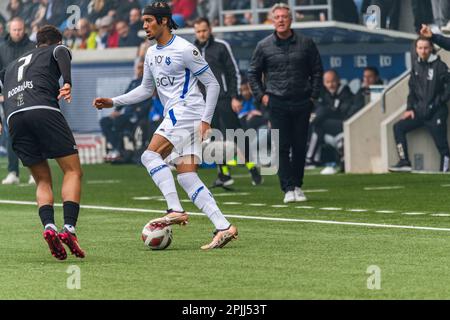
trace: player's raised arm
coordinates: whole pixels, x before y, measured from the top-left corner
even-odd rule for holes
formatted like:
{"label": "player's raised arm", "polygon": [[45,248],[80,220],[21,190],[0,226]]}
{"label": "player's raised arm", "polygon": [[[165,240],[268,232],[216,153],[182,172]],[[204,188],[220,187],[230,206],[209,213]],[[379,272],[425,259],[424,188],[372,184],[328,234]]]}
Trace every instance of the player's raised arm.
{"label": "player's raised arm", "polygon": [[217,103],[220,92],[220,86],[209,66],[198,50],[198,49],[192,46],[187,48],[184,52],[184,59],[186,66],[199,80],[205,87],[206,91],[206,106],[205,111],[202,117],[202,122],[210,124],[212,120]]}
{"label": "player's raised arm", "polygon": [[123,95],[113,98],[96,98],[93,103],[93,106],[98,109],[109,108],[125,105],[131,105],[139,103],[148,99],[153,96],[155,88],[153,76],[150,70],[150,65],[147,56],[144,65],[144,70],[143,79],[141,85],[129,92]]}

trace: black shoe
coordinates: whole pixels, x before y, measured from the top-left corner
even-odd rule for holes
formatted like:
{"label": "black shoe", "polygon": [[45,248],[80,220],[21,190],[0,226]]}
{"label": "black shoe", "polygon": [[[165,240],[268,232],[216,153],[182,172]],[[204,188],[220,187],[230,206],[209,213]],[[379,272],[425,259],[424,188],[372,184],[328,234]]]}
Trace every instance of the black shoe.
{"label": "black shoe", "polygon": [[219,187],[226,187],[230,186],[234,184],[234,181],[231,176],[220,174],[222,173],[219,173],[218,177],[212,186],[212,188]]}
{"label": "black shoe", "polygon": [[389,168],[389,171],[392,172],[410,172],[412,171],[412,167],[411,164],[408,160],[400,160],[396,165]]}
{"label": "black shoe", "polygon": [[263,178],[260,173],[258,169],[258,168],[255,167],[250,170],[249,170],[251,174],[252,180],[252,184],[255,186],[260,185],[264,182]]}

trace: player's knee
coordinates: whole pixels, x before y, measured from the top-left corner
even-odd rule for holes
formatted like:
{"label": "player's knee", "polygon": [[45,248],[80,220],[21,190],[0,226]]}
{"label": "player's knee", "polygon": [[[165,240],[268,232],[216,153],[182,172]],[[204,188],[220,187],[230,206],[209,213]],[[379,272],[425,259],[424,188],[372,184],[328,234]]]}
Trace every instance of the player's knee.
{"label": "player's knee", "polygon": [[152,151],[147,150],[142,154],[141,158],[141,162],[146,168],[150,166],[153,161],[161,157],[159,154]]}

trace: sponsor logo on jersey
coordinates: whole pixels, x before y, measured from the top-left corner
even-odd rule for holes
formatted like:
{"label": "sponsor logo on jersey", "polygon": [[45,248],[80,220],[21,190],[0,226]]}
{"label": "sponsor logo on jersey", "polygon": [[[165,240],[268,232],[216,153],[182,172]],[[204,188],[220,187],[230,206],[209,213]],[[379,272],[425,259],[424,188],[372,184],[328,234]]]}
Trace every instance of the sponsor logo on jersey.
{"label": "sponsor logo on jersey", "polygon": [[157,87],[161,87],[173,86],[175,82],[175,77],[169,77],[163,76],[165,77],[157,78],[156,79],[156,83]]}
{"label": "sponsor logo on jersey", "polygon": [[25,91],[27,89],[33,89],[33,82],[31,81],[25,81],[20,85],[13,89],[8,92],[8,98],[10,98],[21,92]]}

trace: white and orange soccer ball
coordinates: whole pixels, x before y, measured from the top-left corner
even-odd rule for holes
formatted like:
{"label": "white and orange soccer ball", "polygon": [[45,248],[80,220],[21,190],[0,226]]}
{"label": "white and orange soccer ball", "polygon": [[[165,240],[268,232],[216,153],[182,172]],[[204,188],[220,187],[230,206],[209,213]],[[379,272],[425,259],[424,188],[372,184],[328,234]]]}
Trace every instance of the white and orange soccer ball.
{"label": "white and orange soccer ball", "polygon": [[142,239],[147,247],[153,250],[163,250],[169,247],[172,241],[172,229],[170,225],[162,224],[153,224],[147,223],[144,227],[142,233]]}

